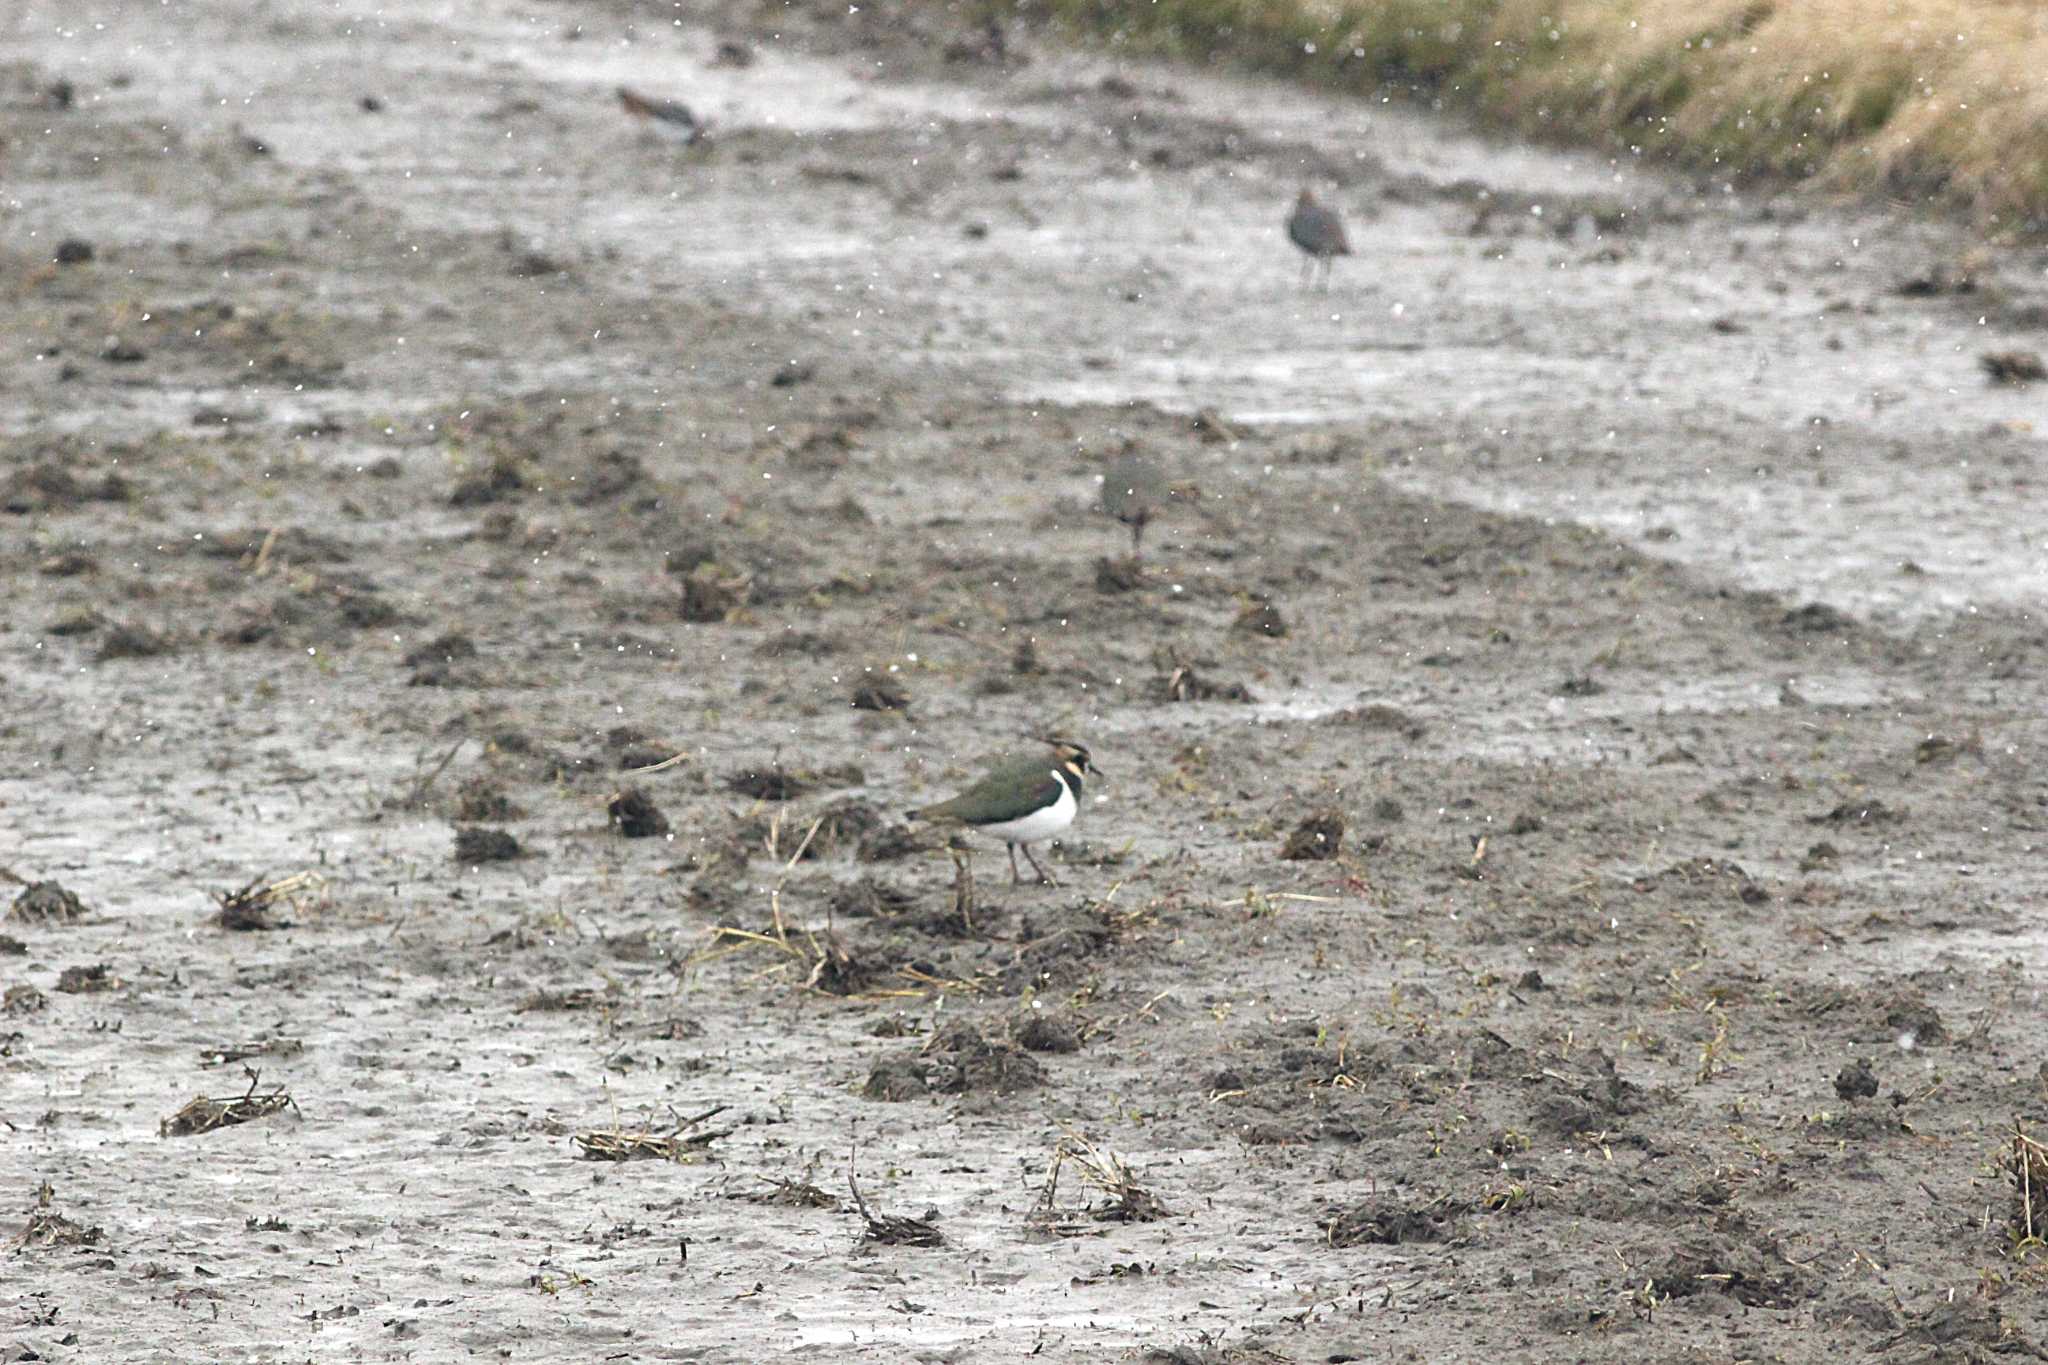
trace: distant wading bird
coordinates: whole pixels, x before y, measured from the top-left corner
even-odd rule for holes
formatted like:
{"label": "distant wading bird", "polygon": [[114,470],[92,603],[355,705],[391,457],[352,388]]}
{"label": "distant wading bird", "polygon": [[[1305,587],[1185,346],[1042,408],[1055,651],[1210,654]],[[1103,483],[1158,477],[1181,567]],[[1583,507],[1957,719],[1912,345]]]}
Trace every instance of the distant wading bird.
{"label": "distant wading bird", "polygon": [[1050,756],[1030,756],[1003,761],[965,791],[947,801],[907,812],[907,818],[956,823],[1007,843],[1014,884],[1023,881],[1015,857],[1020,846],[1042,884],[1056,884],[1032,855],[1030,845],[1048,839],[1066,829],[1076,817],[1085,774],[1101,771],[1092,766],[1088,750],[1078,743],[1049,738]]}
{"label": "distant wading bird", "polygon": [[1130,528],[1132,535],[1132,553],[1135,558],[1140,553],[1142,538],[1146,527],[1166,498],[1168,490],[1158,468],[1143,456],[1128,453],[1115,458],[1105,470],[1100,503],[1107,514]]}
{"label": "distant wading bird", "polygon": [[1286,223],[1289,239],[1306,254],[1304,285],[1312,278],[1317,266],[1321,265],[1323,285],[1328,286],[1334,256],[1352,254],[1344,226],[1335,212],[1323,206],[1308,188],[1303,188]]}
{"label": "distant wading bird", "polygon": [[615,92],[625,112],[663,136],[689,146],[706,137],[706,127],[687,106],[679,101],[657,99],[641,95],[622,85]]}

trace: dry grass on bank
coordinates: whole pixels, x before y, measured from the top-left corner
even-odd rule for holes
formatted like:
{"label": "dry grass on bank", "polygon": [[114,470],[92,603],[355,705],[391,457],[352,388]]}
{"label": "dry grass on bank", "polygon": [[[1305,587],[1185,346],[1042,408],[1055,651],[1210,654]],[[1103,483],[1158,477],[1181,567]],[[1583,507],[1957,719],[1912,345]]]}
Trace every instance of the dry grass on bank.
{"label": "dry grass on bank", "polygon": [[1114,35],[1137,49],[1235,61],[1342,86],[1372,88],[1389,81],[1412,84],[1524,133],[1670,158],[1690,167],[1738,176],[1783,176],[1966,207],[1993,228],[2048,228],[2048,7],[2029,0],[1350,0],[1037,0],[1063,22]]}

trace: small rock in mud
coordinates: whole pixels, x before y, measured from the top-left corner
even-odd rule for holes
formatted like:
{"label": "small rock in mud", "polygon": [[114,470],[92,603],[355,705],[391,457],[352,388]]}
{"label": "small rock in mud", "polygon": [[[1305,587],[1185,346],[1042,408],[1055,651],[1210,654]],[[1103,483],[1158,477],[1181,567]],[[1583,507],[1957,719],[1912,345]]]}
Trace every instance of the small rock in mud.
{"label": "small rock in mud", "polygon": [[1339,854],[1345,829],[1345,820],[1341,813],[1332,809],[1318,812],[1302,820],[1286,838],[1280,853],[1282,860],[1299,861],[1315,861],[1335,859]]}
{"label": "small rock in mud", "polygon": [[928,1094],[930,1090],[923,1060],[915,1053],[895,1055],[877,1059],[863,1088],[863,1098],[883,1102],[902,1102]]}
{"label": "small rock in mud", "polygon": [[1812,602],[1787,612],[1782,619],[1783,626],[1799,631],[1814,633],[1830,633],[1845,630],[1853,624],[1851,617],[1826,603]]}
{"label": "small rock in mud", "polygon": [[1240,633],[1251,634],[1272,638],[1285,638],[1289,633],[1289,626],[1278,609],[1270,603],[1254,603],[1239,614],[1232,624],[1231,630]]}
{"label": "small rock in mud", "polygon": [[135,344],[118,338],[110,338],[99,353],[99,359],[114,364],[136,364],[145,361],[148,355],[147,351]]}
{"label": "small rock in mud", "polygon": [[524,850],[514,835],[501,828],[467,826],[456,829],[454,844],[454,857],[460,864],[472,866],[484,863],[515,860],[524,856]]}
{"label": "small rock in mud", "polygon": [[28,885],[14,900],[8,918],[34,922],[73,922],[85,916],[86,908],[75,894],[55,881],[46,880]]}
{"label": "small rock in mud", "polygon": [[1450,1201],[1438,1200],[1411,1207],[1389,1196],[1373,1195],[1343,1210],[1332,1210],[1321,1223],[1330,1246],[1343,1247],[1443,1241],[1457,1230],[1456,1208]]}
{"label": "small rock in mud", "polygon": [[1067,1054],[1079,1051],[1081,1046],[1080,1032],[1070,1020],[1059,1014],[1041,1009],[1032,1009],[1015,1029],[1017,1043],[1031,1052]]}
{"label": "small rock in mud", "polygon": [[756,59],[754,51],[747,43],[736,39],[726,39],[718,42],[711,61],[713,67],[744,69],[751,67]]}
{"label": "small rock in mud", "polygon": [[57,991],[74,994],[102,992],[116,988],[121,983],[106,963],[87,965],[75,965],[64,969],[60,974],[57,984]]}
{"label": "small rock in mud", "polygon": [[1381,729],[1395,731],[1412,741],[1421,738],[1426,731],[1425,724],[1404,710],[1384,703],[1371,703],[1345,709],[1329,716],[1326,723],[1348,725],[1368,729]]}
{"label": "small rock in mud", "polygon": [[1038,676],[1045,673],[1045,667],[1039,655],[1034,639],[1027,637],[1020,641],[1013,652],[1010,667],[1012,672],[1020,676]]}
{"label": "small rock in mud", "polygon": [[614,450],[599,455],[582,474],[572,478],[573,501],[582,506],[590,506],[620,498],[645,482],[649,476],[640,458],[622,451]]}
{"label": "small rock in mud", "polygon": [[457,664],[478,658],[478,649],[471,637],[459,632],[448,632],[413,648],[404,655],[403,661],[412,671],[408,681],[411,686],[446,687],[458,680]]}
{"label": "small rock in mud", "polygon": [[792,359],[786,360],[775,369],[770,380],[771,387],[782,388],[791,388],[809,381],[815,377],[815,367],[811,364]]}
{"label": "small rock in mud", "polygon": [[1834,1088],[1838,1097],[1846,1101],[1874,1097],[1879,1093],[1879,1084],[1869,1058],[1859,1058],[1843,1067],[1834,1079]]}
{"label": "small rock in mud", "polygon": [[19,939],[7,934],[0,934],[0,956],[19,956],[26,955],[28,948],[26,943]]}
{"label": "small rock in mud", "polygon": [[470,507],[487,505],[514,497],[523,491],[526,482],[516,461],[499,457],[485,469],[459,480],[449,494],[448,503],[455,507]]}
{"label": "small rock in mud", "polygon": [[1405,818],[1405,809],[1399,801],[1391,797],[1379,797],[1374,802],[1371,811],[1375,819],[1389,823],[1399,822]]}
{"label": "small rock in mud", "polygon": [[1508,836],[1517,837],[1542,831],[1545,824],[1540,817],[1525,812],[1517,815],[1510,823],[1506,831]]}
{"label": "small rock in mud", "polygon": [[1903,809],[1893,809],[1882,801],[1843,801],[1826,812],[1806,817],[1809,824],[1820,824],[1874,825],[1900,822],[1905,819],[1906,813]]}
{"label": "small rock in mud", "polygon": [[851,706],[856,709],[881,712],[905,711],[911,702],[909,692],[901,683],[887,676],[874,675],[856,687],[850,700]]}
{"label": "small rock in mud", "polygon": [[57,265],[68,266],[92,262],[95,257],[95,248],[91,242],[78,238],[66,238],[59,242],[55,250],[53,259]]}
{"label": "small rock in mud", "polygon": [[94,655],[95,661],[101,662],[124,659],[156,657],[170,652],[174,646],[168,636],[147,627],[117,622],[105,635]]}
{"label": "small rock in mud", "polygon": [[1556,689],[1557,695],[1568,697],[1589,697],[1601,695],[1606,691],[1605,685],[1588,675],[1573,675],[1565,678]]}
{"label": "small rock in mud", "polygon": [[45,558],[38,563],[37,570],[42,575],[52,577],[74,577],[95,572],[98,566],[96,559],[83,551],[65,551]]}
{"label": "small rock in mud", "polygon": [[670,824],[666,816],[641,789],[628,787],[613,797],[607,807],[608,818],[625,838],[644,838],[665,835],[670,831]]}
{"label": "small rock in mud", "polygon": [[115,474],[106,474],[97,485],[83,482],[72,470],[61,464],[44,462],[11,472],[0,491],[0,510],[19,515],[77,507],[89,501],[119,502],[131,498],[133,490],[126,480]]}
{"label": "small rock in mud", "polygon": [[45,632],[53,637],[64,638],[89,634],[98,629],[105,623],[105,618],[97,611],[88,607],[73,607],[61,613],[45,627]]}
{"label": "small rock in mud", "polygon": [[1101,557],[1095,563],[1095,585],[1098,591],[1107,594],[1118,594],[1134,591],[1143,587],[1145,578],[1143,561],[1133,556],[1122,558]]}
{"label": "small rock in mud", "polygon": [[1974,271],[1965,265],[1948,262],[1937,262],[1921,273],[1901,280],[1893,291],[1901,297],[1921,298],[1968,294],[1975,291],[1977,284]]}
{"label": "small rock in mud", "polygon": [[707,624],[724,622],[747,603],[751,592],[751,579],[746,575],[728,570],[715,563],[704,563],[690,571],[684,578],[680,612],[683,620],[690,623]]}
{"label": "small rock in mud", "polygon": [[1980,365],[1991,382],[2009,385],[2026,385],[2048,377],[2048,368],[2038,353],[2024,350],[1985,353],[1980,358]]}

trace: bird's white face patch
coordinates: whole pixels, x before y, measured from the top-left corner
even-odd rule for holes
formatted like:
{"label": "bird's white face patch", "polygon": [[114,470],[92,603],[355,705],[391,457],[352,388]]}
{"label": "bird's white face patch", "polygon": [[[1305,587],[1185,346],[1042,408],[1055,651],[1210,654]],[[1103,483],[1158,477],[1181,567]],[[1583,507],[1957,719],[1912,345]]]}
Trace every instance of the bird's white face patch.
{"label": "bird's white face patch", "polygon": [[1030,844],[1052,837],[1065,829],[1072,823],[1077,811],[1077,804],[1069,786],[1056,771],[1048,770],[1058,784],[1060,794],[1054,804],[1015,820],[974,826],[977,832],[1014,844]]}

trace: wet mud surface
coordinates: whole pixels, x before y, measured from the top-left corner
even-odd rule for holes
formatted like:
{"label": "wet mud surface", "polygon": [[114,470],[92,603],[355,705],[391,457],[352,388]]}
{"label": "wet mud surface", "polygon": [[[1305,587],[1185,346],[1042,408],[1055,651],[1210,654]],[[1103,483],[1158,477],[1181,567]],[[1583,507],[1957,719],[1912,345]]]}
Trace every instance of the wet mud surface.
{"label": "wet mud surface", "polygon": [[[2043,559],[2036,390],[1987,378],[1979,357],[2038,346],[2040,261],[1915,224],[1487,143],[1399,108],[1070,53],[1020,29],[1001,45],[926,10],[478,3],[371,16],[297,3],[139,7],[96,29],[49,2],[17,9],[0,87],[0,551],[0,902],[0,1190],[10,1360],[668,1360],[2031,1359],[2048,1346],[2039,1271],[2014,1255],[2010,1128],[2042,1116]],[[990,754],[1047,731],[1084,737],[1104,770],[1043,886],[1011,886],[999,846],[962,865],[905,811],[956,791]],[[1352,220],[1329,292],[1304,292],[1279,224],[1304,179]],[[616,85],[692,101],[713,138],[684,150],[624,118]],[[1103,470],[1135,451],[1167,486],[1141,533],[1099,509]]]}

